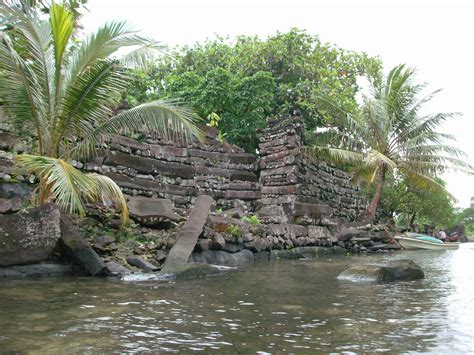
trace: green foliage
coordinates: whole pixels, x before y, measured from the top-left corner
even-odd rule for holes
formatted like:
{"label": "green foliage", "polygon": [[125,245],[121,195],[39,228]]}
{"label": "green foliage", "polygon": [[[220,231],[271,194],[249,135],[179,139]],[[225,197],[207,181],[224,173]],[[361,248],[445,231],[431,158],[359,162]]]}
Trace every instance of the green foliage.
{"label": "green foliage", "polygon": [[240,237],[241,236],[241,232],[239,228],[235,225],[233,224],[226,227],[225,232],[230,234],[236,239]]}
{"label": "green foliage", "polygon": [[[124,22],[112,22],[103,26],[76,45],[73,36],[75,27],[74,16],[66,6],[55,3],[48,9],[49,19],[45,20],[21,2],[0,3],[2,20],[15,25],[12,29],[0,32],[0,98],[8,118],[20,126],[28,127],[33,138],[35,155],[17,155],[17,167],[25,173],[31,173],[39,176],[39,205],[53,200],[64,209],[81,215],[85,214],[85,202],[109,199],[121,206],[123,222],[129,220],[124,196],[117,185],[109,178],[95,174],[85,174],[71,166],[67,161],[87,158],[94,154],[102,142],[122,132],[139,132],[146,129],[169,139],[186,139],[192,136],[200,137],[201,133],[194,124],[197,117],[194,112],[170,100],[158,100],[139,105],[132,109],[114,114],[112,107],[116,106],[122,94],[132,83],[131,73],[126,70],[126,65],[141,65],[148,59],[153,51],[161,48],[154,41],[140,36]],[[112,56],[123,47],[133,47],[132,51],[119,60]]]}
{"label": "green foliage", "polygon": [[456,225],[461,224],[465,226],[465,234],[470,237],[474,236],[474,207],[471,207],[463,209],[454,212],[455,213],[453,225]]}
{"label": "green foliage", "polygon": [[[406,180],[400,179],[395,182],[393,178],[389,178],[385,190],[383,204],[384,209],[390,211],[395,214],[397,225],[404,227],[408,227],[412,224],[416,224],[420,225],[429,224],[444,228],[451,226],[454,222],[454,214],[453,199],[443,190],[430,188],[420,189],[415,185]],[[435,178],[436,182],[443,186],[447,185],[441,178]]]}
{"label": "green foliage", "polygon": [[159,63],[147,73],[142,73],[147,79],[141,78],[134,89],[128,92],[133,102],[145,102],[142,100],[172,96],[179,97],[189,103],[203,118],[213,112],[219,115],[223,120],[219,123],[223,133],[227,133],[229,141],[243,147],[250,152],[255,152],[258,141],[258,130],[266,127],[266,117],[288,112],[298,106],[306,119],[306,129],[311,130],[319,125],[333,122],[333,110],[317,107],[317,97],[324,94],[334,99],[338,105],[348,112],[352,112],[358,108],[355,97],[358,90],[357,77],[377,70],[380,66],[380,59],[370,58],[366,54],[347,51],[330,44],[323,44],[318,37],[297,29],[293,29],[286,33],[278,33],[264,40],[255,37],[241,36],[232,41],[221,38],[180,48],[170,56],[163,57]]}
{"label": "green foliage", "polygon": [[241,220],[247,223],[249,223],[253,225],[256,225],[261,223],[257,216],[255,215],[250,216],[252,217],[245,216],[241,218]]}

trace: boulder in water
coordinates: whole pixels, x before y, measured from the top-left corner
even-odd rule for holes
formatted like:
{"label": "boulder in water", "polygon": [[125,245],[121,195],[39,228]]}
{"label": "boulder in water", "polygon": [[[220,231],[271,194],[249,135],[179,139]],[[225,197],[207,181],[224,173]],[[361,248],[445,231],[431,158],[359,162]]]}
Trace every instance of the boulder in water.
{"label": "boulder in water", "polygon": [[385,282],[394,281],[404,281],[420,279],[424,278],[424,273],[420,266],[410,259],[394,259],[382,264],[376,264],[358,265],[352,266],[342,272],[337,278],[341,280],[360,281],[381,281]]}
{"label": "boulder in water", "polygon": [[20,213],[0,215],[0,266],[28,264],[44,261],[49,258],[57,242],[61,235],[60,226],[60,212],[57,206],[49,204],[25,210]]}

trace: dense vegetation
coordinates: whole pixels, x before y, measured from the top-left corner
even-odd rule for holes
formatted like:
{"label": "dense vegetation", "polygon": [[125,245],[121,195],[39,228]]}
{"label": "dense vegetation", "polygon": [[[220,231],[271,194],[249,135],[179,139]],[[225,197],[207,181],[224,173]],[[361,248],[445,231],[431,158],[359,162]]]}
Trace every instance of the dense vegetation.
{"label": "dense vegetation", "polygon": [[147,71],[140,71],[140,78],[127,96],[132,106],[153,99],[170,97],[180,97],[192,107],[202,118],[214,113],[221,117],[219,127],[230,142],[243,147],[249,152],[255,152],[258,140],[257,129],[266,127],[266,117],[288,112],[298,106],[306,120],[306,127],[310,130],[322,124],[332,122],[333,118],[332,108],[323,109],[317,105],[317,97],[323,94],[332,98],[338,105],[348,112],[354,112],[357,108],[356,96],[358,89],[357,78],[369,72],[378,70],[381,64],[379,58],[372,58],[363,53],[350,52],[330,44],[322,43],[318,37],[299,30],[294,29],[286,33],[279,33],[264,40],[254,37],[240,36],[234,42],[220,38],[189,47],[183,47],[164,57]]}

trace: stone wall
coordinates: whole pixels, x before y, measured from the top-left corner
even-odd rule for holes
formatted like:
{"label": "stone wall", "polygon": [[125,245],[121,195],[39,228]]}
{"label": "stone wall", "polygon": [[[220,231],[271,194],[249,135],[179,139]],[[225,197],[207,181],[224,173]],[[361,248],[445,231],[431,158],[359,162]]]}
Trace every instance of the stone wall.
{"label": "stone wall", "polygon": [[[206,127],[206,137],[204,143],[196,142],[181,143],[153,138],[149,136],[140,141],[122,136],[118,136],[105,144],[98,156],[88,162],[72,162],[74,166],[87,171],[94,171],[111,177],[129,195],[171,199],[177,207],[189,208],[194,202],[196,197],[203,194],[212,196],[216,201],[217,208],[227,209],[241,206],[248,212],[256,211],[264,223],[292,223],[321,225],[321,217],[344,221],[354,220],[366,207],[366,202],[357,187],[352,184],[348,173],[319,162],[311,162],[303,158],[301,153],[302,141],[301,136],[302,120],[300,116],[268,119],[268,128],[261,137],[259,148],[260,157],[246,153],[240,148],[225,142],[218,142],[215,129]],[[6,181],[12,176],[11,153],[24,151],[24,144],[4,124],[0,105],[0,178]]]}
{"label": "stone wall", "polygon": [[350,174],[321,162],[314,162],[304,158],[302,151],[302,118],[298,116],[268,119],[268,129],[261,138],[259,146],[260,154],[260,175],[261,195],[257,205],[257,213],[265,223],[294,223],[308,225],[324,225],[326,220],[331,219],[335,222],[348,222],[356,219],[366,206],[366,201],[356,186],[352,183]]}
{"label": "stone wall", "polygon": [[186,144],[147,138],[142,142],[121,136],[110,141],[98,156],[88,163],[73,162],[73,164],[87,171],[95,171],[111,177],[123,190],[127,194],[171,199],[177,207],[190,207],[198,195],[211,195],[216,201],[217,207],[225,209],[243,205],[248,211],[253,208],[252,202],[256,200],[260,195],[257,173],[257,160],[254,155],[245,153],[242,149],[227,143],[219,143],[216,138],[216,130],[206,129],[206,140],[202,143],[195,141]]}

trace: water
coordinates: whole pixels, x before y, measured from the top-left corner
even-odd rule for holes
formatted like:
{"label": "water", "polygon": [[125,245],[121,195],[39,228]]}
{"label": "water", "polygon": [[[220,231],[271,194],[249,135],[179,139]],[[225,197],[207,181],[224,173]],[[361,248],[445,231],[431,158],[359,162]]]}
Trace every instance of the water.
{"label": "water", "polygon": [[336,280],[338,273],[351,263],[364,263],[395,256],[347,257],[306,261],[286,261],[259,264],[251,268],[229,272],[223,276],[191,280],[128,283],[89,278],[45,279],[0,281],[0,352],[42,354],[161,352],[195,352],[220,354],[291,353],[303,354],[326,353],[451,353],[456,354],[474,352],[474,244],[465,244],[457,251],[428,251],[397,253],[395,257],[405,256],[413,259],[425,269],[425,280],[384,284],[356,283]]}

